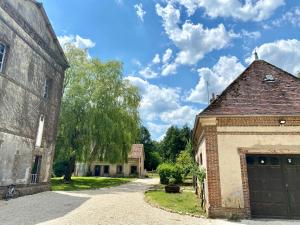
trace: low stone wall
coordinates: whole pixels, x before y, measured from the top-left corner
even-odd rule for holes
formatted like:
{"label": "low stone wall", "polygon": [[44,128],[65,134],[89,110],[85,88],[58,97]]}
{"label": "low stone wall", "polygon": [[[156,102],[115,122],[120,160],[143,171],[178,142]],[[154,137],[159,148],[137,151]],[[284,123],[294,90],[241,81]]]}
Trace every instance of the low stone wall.
{"label": "low stone wall", "polygon": [[[21,196],[30,195],[42,192],[49,191],[51,190],[51,184],[49,183],[39,183],[39,184],[21,185],[16,185],[16,190],[18,190],[20,192]],[[0,200],[4,198],[4,196],[7,190],[7,186],[0,186]]]}

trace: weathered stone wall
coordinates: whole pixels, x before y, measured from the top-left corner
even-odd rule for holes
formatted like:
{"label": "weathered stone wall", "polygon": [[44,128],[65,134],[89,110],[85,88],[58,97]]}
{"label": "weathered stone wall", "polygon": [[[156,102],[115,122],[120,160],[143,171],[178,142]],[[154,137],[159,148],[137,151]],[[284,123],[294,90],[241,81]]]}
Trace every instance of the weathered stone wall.
{"label": "weathered stone wall", "polygon": [[[40,182],[48,182],[50,178],[55,142],[64,74],[66,66],[62,65],[61,60],[63,57],[50,30],[40,8],[33,1],[15,0],[0,0],[0,42],[4,43],[7,47],[7,52],[3,71],[0,74],[0,186],[5,186],[11,184],[28,185],[30,182],[30,176],[33,162],[36,154],[42,156],[42,160],[40,178]],[[35,148],[35,144],[40,115],[45,115],[44,140],[44,144],[42,148]],[[43,99],[43,89],[46,78],[51,78],[52,82],[49,100]]]}

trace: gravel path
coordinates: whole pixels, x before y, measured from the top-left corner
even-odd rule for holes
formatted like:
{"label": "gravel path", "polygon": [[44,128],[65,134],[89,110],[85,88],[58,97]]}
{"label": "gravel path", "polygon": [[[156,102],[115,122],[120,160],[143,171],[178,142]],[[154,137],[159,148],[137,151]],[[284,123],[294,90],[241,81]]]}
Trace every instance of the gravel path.
{"label": "gravel path", "polygon": [[30,196],[23,197],[5,202],[0,200],[0,225],[32,225],[36,224],[51,225],[197,225],[234,225],[238,224],[251,225],[266,224],[283,225],[291,225],[300,224],[300,221],[281,221],[277,220],[259,221],[242,221],[238,223],[229,222],[225,220],[214,220],[189,217],[167,212],[153,207],[144,202],[144,196],[143,192],[159,181],[156,179],[146,179],[142,180],[137,180],[131,183],[112,188],[107,188],[95,190],[72,192],[46,192]]}

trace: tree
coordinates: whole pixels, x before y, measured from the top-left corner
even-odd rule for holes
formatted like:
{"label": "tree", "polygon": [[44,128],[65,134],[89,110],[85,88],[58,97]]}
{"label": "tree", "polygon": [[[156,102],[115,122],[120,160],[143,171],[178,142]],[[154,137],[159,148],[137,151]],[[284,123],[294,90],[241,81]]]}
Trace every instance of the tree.
{"label": "tree", "polygon": [[[98,59],[90,59],[85,51],[70,45],[66,47],[66,55],[70,64],[70,69],[67,71],[65,80],[60,119],[60,124],[56,150],[56,160],[68,159],[71,162],[75,162],[73,156],[75,156],[77,161],[90,162],[93,160],[105,160],[112,163],[127,161],[128,153],[132,144],[137,138],[139,133],[140,121],[138,110],[140,99],[138,89],[122,78],[122,63],[115,61],[110,61],[103,63]],[[70,164],[70,174],[75,166]],[[65,175],[65,179],[71,176]]]}
{"label": "tree", "polygon": [[160,151],[163,161],[166,161],[175,162],[178,155],[182,150],[184,150],[190,138],[191,132],[190,128],[187,126],[185,126],[181,129],[177,127],[173,126],[172,126],[167,130],[166,135],[162,141],[160,147]]}
{"label": "tree", "polygon": [[176,160],[176,164],[180,166],[182,170],[183,174],[183,178],[185,179],[192,171],[195,164],[195,161],[193,155],[192,149],[192,145],[191,141],[187,141],[189,142],[186,145],[185,150],[181,151],[177,157]]}
{"label": "tree", "polygon": [[155,143],[152,139],[151,141],[151,137],[150,133],[146,127],[142,126],[140,129],[140,138],[139,142],[142,144],[144,144],[145,158],[145,167],[147,171],[155,170],[160,163],[161,162],[161,158],[159,153],[158,150],[157,143]]}

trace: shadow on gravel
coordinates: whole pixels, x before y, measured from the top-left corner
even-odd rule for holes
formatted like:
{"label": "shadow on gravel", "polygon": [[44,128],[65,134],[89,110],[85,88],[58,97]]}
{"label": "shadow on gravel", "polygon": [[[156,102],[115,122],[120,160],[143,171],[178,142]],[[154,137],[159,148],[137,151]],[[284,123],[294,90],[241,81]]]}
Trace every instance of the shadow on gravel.
{"label": "shadow on gravel", "polygon": [[34,195],[26,196],[8,201],[0,201],[0,224],[11,225],[23,224],[24,225],[34,225],[38,223],[44,222],[55,219],[61,217],[77,208],[90,198],[80,196],[76,196],[67,195],[63,193],[49,192],[45,192],[37,194]]}

